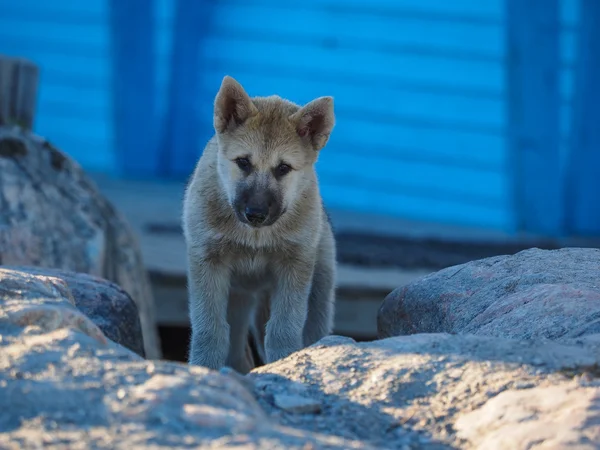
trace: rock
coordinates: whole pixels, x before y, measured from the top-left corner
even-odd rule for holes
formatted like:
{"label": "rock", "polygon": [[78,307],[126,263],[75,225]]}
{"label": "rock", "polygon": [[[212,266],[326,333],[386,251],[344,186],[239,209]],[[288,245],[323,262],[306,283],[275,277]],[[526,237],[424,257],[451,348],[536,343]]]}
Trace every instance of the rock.
{"label": "rock", "polygon": [[360,343],[333,335],[280,361],[258,368],[247,376],[164,361],[148,361],[106,338],[99,327],[77,309],[67,280],[3,269],[7,274],[0,281],[0,448],[5,449],[182,449],[186,448],[305,449],[485,449],[600,448],[600,360],[595,344],[600,341],[593,334],[572,340],[572,344],[533,339],[523,341],[475,335],[418,334]]}
{"label": "rock", "polygon": [[[21,301],[27,301],[29,305],[28,312],[38,308],[37,300],[54,293],[56,300],[66,299],[82,313],[86,321],[90,319],[106,337],[143,357],[144,351],[142,332],[137,307],[128,294],[115,284],[91,275],[60,270],[30,267],[11,267],[5,266],[0,268],[0,294],[10,302]],[[57,311],[72,313],[72,308],[61,308]],[[39,320],[39,315],[33,315],[34,319]],[[81,318],[81,313],[75,315]]]}
{"label": "rock", "polygon": [[287,412],[303,414],[320,412],[321,403],[315,399],[304,397],[299,395],[281,394],[276,394],[274,397],[274,402],[275,406]]}
{"label": "rock", "polygon": [[[573,347],[551,342],[521,341],[470,335],[418,334],[364,343],[328,338],[283,360],[254,370],[250,376],[255,379],[259,401],[273,420],[308,431],[318,431],[367,443],[377,448],[414,448],[431,449],[454,448],[491,448],[522,449],[545,448],[545,442],[561,442],[568,435],[575,449],[600,432],[600,373],[596,369],[599,359],[585,347]],[[509,398],[526,398],[528,402],[513,407],[535,410],[538,416],[532,414],[531,419],[541,431],[541,424],[552,424],[535,446],[526,446],[527,440],[515,439],[516,434],[496,432],[496,427],[518,422],[518,416],[500,417],[498,405],[510,406]],[[321,403],[321,414],[304,416],[280,411],[274,401],[280,393],[303,392]],[[574,401],[551,400],[544,397],[553,390],[580,396]],[[577,420],[562,422],[556,419],[570,415],[577,416]],[[480,422],[476,422],[478,416],[472,411],[480,411]],[[496,423],[484,417],[498,417]]]}
{"label": "rock", "polygon": [[126,221],[100,193],[78,164],[44,140],[18,128],[0,127],[0,238],[0,265],[35,266],[60,269],[89,274],[109,280],[117,284],[131,296],[137,305],[143,330],[146,356],[150,358],[160,358],[160,346],[154,313],[152,293],[137,240]]}
{"label": "rock", "polygon": [[586,388],[569,385],[542,387],[517,391],[509,391],[501,393],[481,407],[460,417],[456,424],[457,434],[460,438],[467,440],[477,448],[489,450],[500,449],[569,448],[588,450],[600,448],[600,390],[598,386]]}
{"label": "rock", "polygon": [[475,261],[441,270],[395,290],[386,297],[378,313],[378,337],[435,332],[464,333],[520,339],[534,339],[567,340],[600,333],[600,249],[566,248],[558,250],[529,249],[510,256],[498,256]]}
{"label": "rock", "polygon": [[124,449],[160,448],[169,449],[203,448],[288,449],[346,449],[369,448],[358,442],[290,428],[269,420],[248,388],[239,382],[238,378],[203,368],[162,361],[146,361],[132,352],[105,338],[99,328],[76,308],[66,283],[58,278],[22,275],[18,272],[1,280],[0,311],[0,448],[5,449]]}

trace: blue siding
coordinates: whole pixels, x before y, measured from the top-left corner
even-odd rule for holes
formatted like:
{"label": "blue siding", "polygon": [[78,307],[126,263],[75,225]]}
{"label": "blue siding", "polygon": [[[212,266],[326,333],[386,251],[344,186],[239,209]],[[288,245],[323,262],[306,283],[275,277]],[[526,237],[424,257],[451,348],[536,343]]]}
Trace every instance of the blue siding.
{"label": "blue siding", "polygon": [[161,167],[161,162],[159,153],[156,104],[155,99],[156,83],[154,59],[155,52],[153,48],[155,23],[153,9],[147,0],[110,0],[110,22],[112,33],[112,93],[114,105],[114,121],[119,169],[131,176],[152,176],[158,173]]}
{"label": "blue siding", "polygon": [[115,147],[110,72],[111,68],[110,31],[108,24],[108,2],[104,0],[88,0],[81,2],[74,0],[58,0],[50,2],[35,0],[0,0],[0,53],[30,58],[40,66],[40,89],[35,131],[47,137],[86,168],[94,170],[111,171],[115,169]]}
{"label": "blue siding", "polygon": [[[212,101],[224,74],[235,76],[252,95],[278,94],[301,104],[321,95],[334,95],[338,120],[333,136],[320,157],[318,169],[326,202],[332,207],[371,211],[418,219],[483,226],[509,230],[518,229],[528,208],[515,209],[511,165],[507,71],[506,0],[359,0],[307,0],[300,2],[221,0],[190,1],[150,0],[142,18],[149,45],[142,59],[147,71],[141,89],[120,91],[115,104],[112,88],[118,88],[119,71],[128,70],[130,87],[135,80],[132,64],[126,64],[126,53],[111,54],[111,7],[117,0],[55,0],[0,0],[0,51],[32,58],[42,67],[37,131],[50,137],[88,169],[114,172],[123,167],[126,173],[149,173],[188,176],[212,131]],[[562,179],[570,129],[579,0],[559,0],[561,22],[558,93],[553,102],[560,105],[559,127],[554,138],[554,170]],[[144,145],[132,148],[137,127],[152,131]],[[155,93],[143,102],[134,101],[153,89]],[[115,111],[126,111],[115,128]],[[139,36],[135,46],[143,52],[144,38]],[[156,21],[154,35],[149,28],[152,15]],[[540,184],[537,197],[546,189]],[[154,122],[148,115],[156,110]],[[176,4],[182,14],[176,18]],[[151,69],[150,53],[155,52]]]}
{"label": "blue siding", "polygon": [[166,67],[171,67],[168,89],[168,102],[164,120],[166,134],[162,137],[163,143],[162,148],[169,152],[164,155],[164,168],[167,174],[173,173],[186,175],[190,173],[194,163],[198,156],[199,128],[199,118],[197,114],[199,75],[202,69],[198,56],[204,36],[206,36],[207,26],[211,19],[211,2],[199,0],[179,0],[176,4],[176,11],[173,23],[172,52],[170,62]]}
{"label": "blue siding", "polygon": [[508,82],[509,137],[510,141],[509,160],[514,183],[512,187],[517,218],[516,228],[553,235],[560,235],[563,229],[563,207],[560,150],[560,113],[559,68],[560,52],[559,39],[560,16],[558,0],[507,0],[508,60],[507,64]]}
{"label": "blue siding", "polygon": [[598,58],[600,51],[600,3],[596,0],[582,0],[581,28],[579,37],[578,54],[579,58],[576,67],[576,88],[573,105],[572,122],[572,142],[567,163],[567,190],[568,230],[574,234],[583,234],[600,235],[600,127],[600,90],[597,83],[600,78],[600,62]]}

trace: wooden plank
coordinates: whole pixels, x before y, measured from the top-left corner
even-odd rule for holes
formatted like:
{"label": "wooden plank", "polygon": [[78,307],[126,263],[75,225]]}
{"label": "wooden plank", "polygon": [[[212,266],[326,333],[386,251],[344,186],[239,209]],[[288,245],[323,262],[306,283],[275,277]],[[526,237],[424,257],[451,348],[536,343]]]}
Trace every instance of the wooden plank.
{"label": "wooden plank", "polygon": [[541,233],[547,235],[559,235],[563,230],[562,193],[559,139],[560,135],[559,124],[560,106],[559,87],[559,17],[558,0],[507,0],[508,60],[508,118],[509,152],[515,220],[514,229]]}
{"label": "wooden plank", "polygon": [[[5,39],[9,38],[16,41],[37,41],[43,48],[50,47],[56,47],[62,49],[66,54],[77,50],[84,51],[104,52],[108,56],[109,44],[109,32],[104,15],[94,16],[94,23],[86,23],[83,19],[73,23],[64,23],[56,22],[44,15],[33,18],[29,13],[21,16],[10,17],[3,15],[0,19],[0,35]],[[72,36],[78,36],[75,41]]]}
{"label": "wooden plank", "polygon": [[35,117],[39,79],[39,68],[31,61],[26,60],[22,58],[10,57],[6,55],[0,55],[0,125],[17,125],[27,130],[32,130]]}
{"label": "wooden plank", "polygon": [[567,166],[568,193],[566,203],[569,232],[574,234],[591,235],[600,235],[600,88],[597,83],[600,78],[600,61],[598,57],[600,53],[600,3],[596,0],[581,0],[581,11],[578,56],[572,124],[572,144],[569,150]]}
{"label": "wooden plank", "polygon": [[[235,35],[246,36],[250,39],[260,40],[270,36],[291,42],[298,40],[339,47],[387,49],[428,49],[433,52],[462,54],[486,58],[501,58],[503,54],[503,27],[500,21],[496,24],[451,21],[451,16],[446,20],[424,17],[406,10],[405,14],[395,15],[377,15],[361,14],[360,20],[356,14],[345,12],[342,3],[335,9],[320,9],[317,4],[310,9],[297,4],[286,4],[281,2],[255,3],[250,4],[233,1],[227,1],[217,4],[211,27],[212,32],[219,36]],[[255,20],[246,20],[252,16]],[[422,33],[425,28],[428,32]]]}
{"label": "wooden plank", "polygon": [[[351,49],[312,45],[298,40],[294,42],[281,42],[277,40],[261,42],[233,36],[221,37],[210,35],[201,48],[201,57],[209,61],[223,61],[248,66],[257,65],[266,69],[277,66],[290,71],[317,76],[327,74],[343,81],[348,77],[359,76],[367,83],[396,83],[400,80],[415,85],[442,87],[447,89],[480,90],[493,93],[501,92],[504,80],[503,65],[501,61],[485,61],[469,59],[450,58],[425,53],[387,52],[376,52],[369,48]],[[299,58],[298,54],[309,54],[310,58]]]}
{"label": "wooden plank", "polygon": [[7,0],[1,0],[0,5],[3,17],[21,17],[25,16],[42,17],[47,20],[58,22],[80,22],[83,20],[97,20],[100,18],[104,18],[107,12],[107,0],[87,0],[84,2],[77,0],[57,0],[50,2],[35,0],[21,0],[17,1]]}
{"label": "wooden plank", "polygon": [[139,176],[151,176],[157,173],[159,166],[159,159],[156,130],[157,126],[155,103],[155,91],[154,36],[154,10],[148,0],[110,0],[110,25],[112,40],[112,72],[115,134],[119,168],[128,175]]}
{"label": "wooden plank", "polygon": [[379,214],[409,220],[429,222],[436,222],[442,224],[491,228],[504,231],[511,229],[512,221],[507,209],[495,206],[470,204],[463,201],[426,197],[416,191],[406,192],[395,192],[373,188],[365,184],[358,186],[343,179],[324,179],[320,176],[320,186],[321,192],[327,206],[331,208],[355,211],[356,213]]}
{"label": "wooden plank", "polygon": [[169,169],[169,173],[178,175],[189,174],[202,149],[199,145],[198,117],[196,111],[196,107],[200,92],[198,88],[198,79],[200,75],[199,57],[202,38],[206,32],[213,2],[197,0],[179,0],[176,4],[176,9],[174,25],[173,50],[170,62],[171,67],[168,106],[166,117],[166,131],[162,147],[169,152],[161,155],[164,169]]}
{"label": "wooden plank", "polygon": [[[347,0],[343,2],[336,0],[306,0],[302,2],[276,2],[272,0],[253,0],[252,5],[258,8],[262,6],[284,8],[295,11],[309,10],[315,13],[330,12],[337,12],[341,14],[353,13],[362,17],[369,15],[402,17],[406,16],[413,17],[426,17],[432,20],[446,20],[467,23],[479,22],[496,24],[503,19],[503,0],[487,0],[483,2],[475,2],[471,0],[455,0],[451,2],[444,0],[374,0],[367,2],[360,0]],[[227,8],[248,4],[243,0],[221,0],[217,3]]]}

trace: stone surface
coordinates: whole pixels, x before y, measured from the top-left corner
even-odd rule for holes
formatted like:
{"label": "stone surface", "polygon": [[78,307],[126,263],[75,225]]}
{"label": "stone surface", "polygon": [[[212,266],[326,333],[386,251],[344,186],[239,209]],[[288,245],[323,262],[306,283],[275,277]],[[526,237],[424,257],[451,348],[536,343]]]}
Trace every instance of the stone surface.
{"label": "stone surface", "polygon": [[554,386],[503,392],[479,408],[460,417],[455,426],[458,436],[474,444],[476,448],[487,449],[575,448],[579,450],[597,449],[600,445],[600,390],[597,384],[593,387],[568,385]]}
{"label": "stone surface", "polygon": [[386,297],[378,313],[378,337],[437,332],[464,333],[520,339],[535,338],[557,340],[566,340],[600,333],[600,249],[566,248],[558,250],[529,249],[511,256],[499,256],[475,261],[441,270],[395,290]]}
{"label": "stone surface", "polygon": [[215,371],[164,361],[148,361],[106,337],[100,327],[78,309],[68,278],[0,269],[0,448],[9,450],[50,449],[185,449],[189,448],[288,449],[492,449],[531,450],[553,448],[600,449],[600,333],[566,339],[561,343],[538,339],[518,340],[466,334],[417,334],[361,343],[333,335],[280,361],[258,368],[245,377],[226,369]]}
{"label": "stone surface", "polygon": [[316,413],[320,412],[321,408],[321,404],[318,400],[294,394],[276,394],[274,397],[274,404],[276,407],[285,411],[299,414]]}
{"label": "stone surface", "polygon": [[137,240],[128,224],[102,195],[77,163],[43,139],[15,128],[0,127],[0,264],[34,266],[56,268],[90,274],[115,282],[129,294],[137,304],[144,335],[146,357],[157,359],[160,355],[160,346],[155,323],[153,298],[147,274],[143,265]]}
{"label": "stone surface", "polygon": [[[597,356],[585,347],[568,346],[551,342],[519,341],[471,335],[418,334],[364,343],[356,343],[350,339],[332,336],[281,361],[257,369],[251,374],[259,400],[271,418],[284,425],[308,431],[318,431],[364,442],[378,448],[402,448],[439,449],[446,448],[509,449],[513,450],[551,448],[547,444],[569,442],[575,448],[600,448],[600,440],[589,440],[600,432],[600,374]],[[303,415],[282,411],[274,402],[279,394],[307,395],[321,403],[321,413]],[[538,441],[528,440],[526,433],[530,426]],[[503,407],[512,415],[502,416]],[[546,396],[555,393],[558,398],[550,399]],[[520,400],[515,405],[511,399]]]}
{"label": "stone surface", "polygon": [[[38,320],[47,310],[45,304],[38,301],[53,292],[60,306],[62,297],[66,299],[81,312],[86,319],[90,319],[106,337],[143,357],[144,351],[142,332],[137,307],[128,294],[115,284],[91,275],[60,270],[31,267],[17,267],[1,266],[0,271],[0,302],[4,301],[8,303],[25,302],[32,318]],[[73,312],[72,308],[52,308],[53,312],[67,312],[70,316]],[[37,307],[38,314],[32,314]]]}
{"label": "stone surface", "polygon": [[[362,343],[333,335],[281,361],[259,368],[245,378],[226,369],[218,372],[166,361],[148,361],[106,338],[98,327],[77,309],[67,282],[57,277],[14,275],[1,280],[0,327],[0,448],[24,450],[42,448],[61,449],[230,448],[259,449],[421,449],[482,448],[540,449],[552,444],[582,448],[600,448],[596,437],[600,430],[600,385],[597,354],[582,341],[570,346],[551,342],[519,341],[470,335],[422,334]],[[320,406],[306,409],[307,403]]]}
{"label": "stone surface", "polygon": [[25,450],[42,448],[61,449],[117,449],[130,450],[152,448],[176,449],[193,448],[295,449],[322,448],[340,449],[367,448],[356,442],[281,426],[268,418],[255,399],[251,388],[254,384],[248,378],[170,362],[146,360],[106,338],[98,327],[74,306],[75,302],[66,282],[59,278],[29,275],[8,272],[0,281],[0,448]]}

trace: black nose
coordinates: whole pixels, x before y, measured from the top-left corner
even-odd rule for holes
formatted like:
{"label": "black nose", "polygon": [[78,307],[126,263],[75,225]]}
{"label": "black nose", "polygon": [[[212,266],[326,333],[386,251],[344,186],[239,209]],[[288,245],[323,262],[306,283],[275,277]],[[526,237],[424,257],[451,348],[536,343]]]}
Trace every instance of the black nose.
{"label": "black nose", "polygon": [[268,210],[266,209],[251,207],[245,207],[245,217],[251,224],[255,225],[259,225],[263,223],[266,219],[268,214]]}

